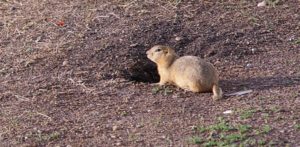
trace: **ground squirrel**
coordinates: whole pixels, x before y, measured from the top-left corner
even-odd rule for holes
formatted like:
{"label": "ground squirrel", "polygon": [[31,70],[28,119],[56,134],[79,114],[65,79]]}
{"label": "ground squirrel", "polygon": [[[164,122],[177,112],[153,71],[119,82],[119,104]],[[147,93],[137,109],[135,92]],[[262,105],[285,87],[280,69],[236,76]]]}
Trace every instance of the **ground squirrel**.
{"label": "ground squirrel", "polygon": [[161,85],[168,83],[175,85],[183,89],[194,92],[213,92],[213,100],[217,100],[222,98],[222,91],[219,85],[218,73],[212,64],[207,62],[204,60],[195,56],[188,56],[178,57],[174,50],[167,46],[157,45],[149,49],[146,53],[148,58],[152,61],[156,63],[157,65],[158,72],[160,76],[160,80],[158,84]]}

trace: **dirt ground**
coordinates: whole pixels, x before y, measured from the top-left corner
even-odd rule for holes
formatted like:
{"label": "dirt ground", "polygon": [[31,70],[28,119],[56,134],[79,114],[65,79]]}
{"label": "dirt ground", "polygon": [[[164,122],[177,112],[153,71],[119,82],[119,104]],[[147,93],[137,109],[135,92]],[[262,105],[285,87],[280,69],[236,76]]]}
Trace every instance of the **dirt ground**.
{"label": "dirt ground", "polygon": [[[168,0],[164,1],[154,0],[54,0],[50,1],[38,0],[0,0],[0,146],[174,146],[300,146],[300,1],[296,0],[281,1],[273,6],[257,7],[259,0],[245,1],[224,0],[220,1],[200,0]],[[210,93],[190,93],[172,86],[157,87],[153,83],[159,80],[155,65],[146,58],[145,51],[155,44],[169,45],[176,49],[179,55],[193,55],[201,57],[214,64],[220,73],[222,89],[226,94],[244,90],[253,90],[251,93],[226,97],[219,101],[213,101]]]}

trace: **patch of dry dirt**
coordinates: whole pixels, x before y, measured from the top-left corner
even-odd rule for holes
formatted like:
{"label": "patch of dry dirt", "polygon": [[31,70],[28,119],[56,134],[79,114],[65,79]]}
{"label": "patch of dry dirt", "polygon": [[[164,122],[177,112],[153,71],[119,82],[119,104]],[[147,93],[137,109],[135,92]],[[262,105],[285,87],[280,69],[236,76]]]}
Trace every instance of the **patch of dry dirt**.
{"label": "patch of dry dirt", "polygon": [[[195,0],[185,1],[168,0],[163,2],[154,0],[114,0],[90,1],[86,0],[44,1],[31,0],[25,1],[13,1],[1,0],[0,5],[0,50],[0,146],[68,146],[94,146],[98,145],[107,146],[193,146],[187,139],[200,134],[191,128],[199,125],[204,126],[215,124],[220,117],[234,124],[249,124],[253,129],[246,137],[253,140],[255,145],[260,144],[259,139],[263,138],[266,144],[278,146],[299,146],[300,138],[300,14],[300,3],[296,0],[281,2],[274,7],[256,8],[258,1],[224,1],[220,2]],[[232,96],[217,102],[212,101],[210,93],[193,94],[171,86],[158,88],[150,84],[159,81],[155,65],[146,58],[145,51],[155,44],[169,45],[175,48],[179,55],[193,55],[202,57],[214,64],[220,72],[221,84],[225,94],[247,89],[254,90],[250,94],[239,96]],[[271,130],[262,135],[255,132],[263,125],[270,126]],[[252,117],[241,119],[249,110],[255,110]],[[222,114],[227,110],[233,110],[234,114],[226,115]],[[245,139],[234,142],[235,145],[245,143]]]}

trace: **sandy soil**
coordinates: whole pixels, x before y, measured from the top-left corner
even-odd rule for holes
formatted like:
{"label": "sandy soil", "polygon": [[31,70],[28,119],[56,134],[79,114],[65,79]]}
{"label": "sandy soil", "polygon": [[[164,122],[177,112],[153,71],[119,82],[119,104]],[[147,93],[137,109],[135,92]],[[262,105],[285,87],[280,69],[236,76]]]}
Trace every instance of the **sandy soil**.
{"label": "sandy soil", "polygon": [[[250,1],[234,1],[228,0],[220,1],[192,0],[186,1],[169,0],[165,1],[151,0],[101,0],[97,1],[81,0],[48,1],[30,0],[1,0],[0,6],[0,146],[202,146],[287,146],[300,146],[300,2],[296,0],[282,1],[273,6],[257,7],[258,0]],[[173,86],[158,87],[150,84],[159,80],[155,65],[146,58],[145,51],[157,43],[174,47],[179,55],[193,55],[201,57],[214,64],[220,73],[221,85],[224,92],[229,93],[245,90],[254,90],[250,94],[231,96],[216,102],[211,99],[212,93],[196,93],[186,92]],[[229,114],[222,113],[229,110],[233,112]]]}

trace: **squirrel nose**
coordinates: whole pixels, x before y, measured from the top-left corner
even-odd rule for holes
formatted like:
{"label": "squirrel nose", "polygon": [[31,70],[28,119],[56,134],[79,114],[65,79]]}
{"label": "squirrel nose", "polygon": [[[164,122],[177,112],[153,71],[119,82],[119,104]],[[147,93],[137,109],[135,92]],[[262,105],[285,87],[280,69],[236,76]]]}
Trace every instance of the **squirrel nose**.
{"label": "squirrel nose", "polygon": [[149,50],[145,53],[148,54],[150,53]]}

